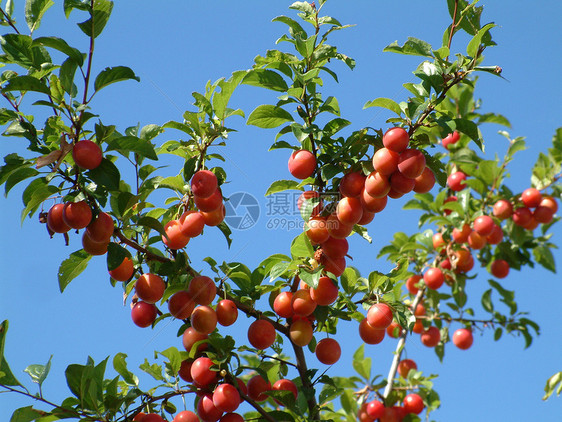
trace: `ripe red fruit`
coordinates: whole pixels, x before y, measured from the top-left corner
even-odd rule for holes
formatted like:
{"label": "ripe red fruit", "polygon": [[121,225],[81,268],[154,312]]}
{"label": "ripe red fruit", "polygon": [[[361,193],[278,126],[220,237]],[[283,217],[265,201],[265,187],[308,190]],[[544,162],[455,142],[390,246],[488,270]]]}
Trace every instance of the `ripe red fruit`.
{"label": "ripe red fruit", "polygon": [[205,220],[202,214],[196,211],[192,210],[183,213],[179,220],[180,226],[180,230],[183,235],[191,238],[195,237],[201,234],[204,228],[205,224]]}
{"label": "ripe red fruit", "polygon": [[[182,343],[184,347],[187,352],[191,352],[192,349],[195,345],[197,343],[208,339],[208,335],[197,332],[193,327],[188,327],[184,332],[182,336]],[[206,343],[202,343],[197,346],[197,352],[200,352],[206,349],[207,346]]]}
{"label": "ripe red fruit", "polygon": [[165,421],[159,414],[153,413],[149,413],[137,420],[140,422],[165,422]]}
{"label": "ripe red fruit", "polygon": [[391,191],[397,192],[401,194],[405,194],[411,192],[415,185],[415,180],[411,178],[408,178],[398,171],[395,172],[390,175],[390,181]]}
{"label": "ripe red fruit", "polygon": [[399,362],[397,370],[399,375],[403,377],[403,378],[407,378],[409,372],[413,369],[413,370],[417,370],[417,366],[416,362],[410,359],[404,359]]}
{"label": "ripe red fruit", "polygon": [[394,127],[387,130],[382,139],[383,145],[388,149],[395,152],[400,153],[404,151],[407,147],[409,143],[409,137],[408,133],[405,129],[398,127]]}
{"label": "ripe red fruit", "polygon": [[197,332],[205,334],[210,334],[215,330],[217,323],[217,317],[216,313],[214,309],[206,305],[200,305],[195,308],[191,315],[191,320],[192,326]]}
{"label": "ripe red fruit", "polygon": [[495,245],[500,243],[503,239],[503,231],[501,227],[495,224],[494,223],[494,227],[491,233],[486,237],[487,243]]}
{"label": "ripe red fruit", "polygon": [[223,414],[223,412],[216,408],[213,402],[211,394],[205,394],[199,401],[197,404],[197,413],[202,422],[216,422],[220,419]]}
{"label": "ripe red fruit", "polygon": [[391,323],[393,319],[393,313],[391,308],[385,303],[376,303],[371,306],[367,314],[367,320],[369,324],[374,328],[379,329],[386,329]]}
{"label": "ripe red fruit", "polygon": [[161,299],[166,288],[166,284],[162,278],[158,275],[149,273],[145,273],[139,277],[135,283],[135,291],[138,297],[142,300],[148,303],[155,303]]}
{"label": "ripe red fruit", "polygon": [[90,222],[92,218],[92,212],[90,207],[86,201],[80,201],[78,202],[70,202],[65,204],[63,208],[62,217],[64,222],[70,227],[74,229],[81,229],[86,227]]}
{"label": "ripe red fruit", "polygon": [[216,175],[212,172],[208,170],[199,170],[192,176],[191,183],[191,190],[194,195],[200,198],[207,198],[214,194],[217,189],[218,185],[218,181]]}
{"label": "ripe red fruit", "polygon": [[223,383],[218,386],[213,393],[213,402],[216,408],[224,412],[233,412],[238,408],[241,401],[240,395],[237,389],[232,385],[227,383]]}
{"label": "ripe red fruit", "polygon": [[510,267],[507,261],[500,259],[496,259],[498,260],[493,261],[490,268],[490,271],[495,277],[500,278],[505,278],[509,273]]}
{"label": "ripe red fruit", "polygon": [[460,139],[460,135],[457,131],[453,131],[455,132],[450,133],[444,138],[442,140],[442,144],[447,150],[449,146],[449,145],[454,144]]}
{"label": "ripe red fruit", "polygon": [[494,204],[493,209],[493,215],[499,219],[504,220],[512,216],[513,212],[513,208],[512,203],[504,199],[500,199]]}
{"label": "ripe red fruit", "polygon": [[468,241],[468,237],[472,231],[470,227],[470,225],[465,223],[460,230],[456,228],[453,229],[452,236],[453,241],[459,244],[465,243]]}
{"label": "ripe red fruit", "polygon": [[366,411],[369,416],[374,419],[378,419],[379,418],[383,415],[384,411],[384,404],[378,400],[374,400],[367,403]]}
{"label": "ripe red fruit", "polygon": [[389,198],[385,195],[379,198],[376,198],[367,193],[366,188],[362,193],[360,197],[361,203],[365,212],[370,212],[377,213],[382,211],[386,206]]}
{"label": "ripe red fruit", "polygon": [[64,222],[63,218],[63,214],[64,204],[54,204],[49,210],[47,216],[47,224],[49,228],[52,232],[59,233],[65,233],[67,232],[72,228]]}
{"label": "ripe red fruit", "polygon": [[195,413],[191,411],[186,410],[178,413],[174,418],[172,422],[199,422],[199,419]]}
{"label": "ripe red fruit", "polygon": [[310,294],[310,289],[299,289],[293,294],[292,301],[292,306],[293,310],[296,315],[307,316],[312,314],[316,308],[317,304],[312,298]]}
{"label": "ripe red fruit", "polygon": [[220,422],[244,422],[244,418],[239,414],[237,413],[229,413],[225,414],[221,417]]}
{"label": "ripe red fruit", "polygon": [[89,236],[93,241],[98,242],[105,242],[109,241],[113,233],[114,229],[114,224],[113,220],[110,215],[104,212],[100,212],[98,216],[87,226],[86,230]]}
{"label": "ripe red fruit", "polygon": [[337,285],[333,281],[331,278],[323,276],[319,279],[317,287],[309,289],[311,299],[319,305],[324,306],[330,305],[337,299],[339,290]]}
{"label": "ripe red fruit", "polygon": [[87,231],[84,231],[82,238],[82,244],[84,251],[91,255],[101,255],[106,254],[109,241],[100,242],[96,242],[91,239]]}
{"label": "ripe red fruit", "polygon": [[333,258],[326,255],[322,255],[320,262],[320,264],[324,266],[324,273],[330,273],[337,277],[341,276],[345,270],[346,266],[346,261],[345,257],[335,257]]}
{"label": "ripe red fruit", "polygon": [[186,359],[181,362],[180,367],[178,374],[182,380],[183,380],[190,383],[194,381],[191,375],[191,367],[193,363],[193,359]]}
{"label": "ripe red fruit", "polygon": [[344,175],[341,180],[339,186],[339,190],[342,195],[348,197],[356,197],[360,195],[365,185],[366,177],[362,173],[356,172],[351,172]]}
{"label": "ripe red fruit", "polygon": [[341,348],[339,344],[335,339],[331,338],[324,338],[317,343],[315,351],[316,356],[318,360],[322,363],[326,365],[332,365],[338,361],[341,355]]}
{"label": "ripe red fruit", "polygon": [[364,318],[359,325],[359,333],[362,340],[367,344],[378,344],[384,339],[385,335],[385,329],[378,329],[371,326],[368,322],[367,318]]}
{"label": "ripe red fruit", "polygon": [[276,337],[276,333],[275,329],[272,324],[268,321],[264,320],[255,320],[250,326],[248,330],[248,339],[251,345],[256,348],[262,350],[269,348],[274,342]]}
{"label": "ripe red fruit", "polygon": [[230,326],[236,322],[238,315],[238,309],[235,303],[231,300],[227,299],[223,299],[217,304],[216,311],[218,323],[223,326]]}
{"label": "ripe red fruit", "polygon": [[425,167],[423,171],[420,175],[415,178],[414,192],[419,193],[426,193],[430,191],[434,186],[436,181],[435,176],[433,172],[429,167]]}
{"label": "ripe red fruit", "polygon": [[420,337],[422,344],[423,344],[428,347],[435,347],[439,342],[441,338],[440,332],[438,328],[434,326],[432,326],[427,329],[421,333]]}
{"label": "ripe red fruit", "polygon": [[388,197],[393,199],[397,199],[402,197],[403,195],[404,197],[404,193],[399,192],[392,188],[391,188],[388,194]]}
{"label": "ripe red fruit", "polygon": [[[286,379],[280,379],[274,383],[272,389],[278,391],[290,391],[293,395],[296,401],[298,394],[298,390],[295,384],[292,380]],[[278,404],[282,405],[281,403],[276,400]]]}
{"label": "ripe red fruit", "polygon": [[361,219],[363,212],[363,208],[359,199],[355,197],[344,197],[339,201],[337,205],[336,210],[337,219],[341,222],[345,224],[353,226],[355,224]]}
{"label": "ripe red fruit", "polygon": [[416,149],[407,149],[400,154],[398,164],[398,169],[401,174],[410,179],[414,179],[421,175],[426,166],[426,161],[425,157],[422,152]]}
{"label": "ripe red fruit", "polygon": [[325,241],[330,237],[329,233],[327,229],[327,221],[325,217],[316,216],[309,220],[306,226],[306,233],[311,243],[315,244],[319,244]]}
{"label": "ripe red fruit", "polygon": [[216,295],[216,286],[213,280],[206,276],[195,276],[191,281],[188,287],[187,291],[192,298],[194,302],[200,305],[209,305],[214,299]]}
{"label": "ripe red fruit", "polygon": [[346,256],[349,250],[349,245],[347,239],[339,239],[330,237],[326,241],[321,244],[321,247],[324,253],[329,256],[333,258]]}
{"label": "ripe red fruit", "polygon": [[248,396],[252,399],[259,402],[265,401],[267,399],[267,395],[266,391],[272,390],[271,382],[265,380],[262,376],[258,374],[249,379],[247,386],[248,392]]}
{"label": "ripe red fruit", "polygon": [[549,196],[543,196],[543,198],[539,205],[539,206],[543,206],[551,209],[554,215],[558,210],[558,205],[556,201],[553,197]]}
{"label": "ripe red fruit", "polygon": [[373,171],[366,179],[364,189],[367,194],[374,198],[381,198],[386,196],[390,190],[390,183],[387,176],[377,171]]}
{"label": "ripe red fruit", "polygon": [[453,335],[452,338],[453,343],[461,350],[467,350],[472,346],[473,342],[473,336],[472,331],[466,328],[462,328],[456,330]]}
{"label": "ripe red fruit", "polygon": [[407,279],[406,283],[406,287],[409,293],[413,295],[416,295],[419,290],[419,288],[415,286],[422,278],[422,276],[420,275],[413,275]]}
{"label": "ripe red fruit", "polygon": [[281,292],[276,296],[273,304],[273,308],[276,313],[281,317],[288,318],[292,317],[294,313],[292,306],[293,292]]}
{"label": "ripe red fruit", "polygon": [[184,248],[190,240],[190,238],[184,235],[181,231],[181,223],[177,220],[172,220],[165,224],[164,229],[167,236],[162,236],[162,240],[164,244],[170,248],[175,250]]}
{"label": "ripe red fruit", "polygon": [[462,250],[455,251],[456,261],[456,270],[465,273],[469,271],[473,268],[474,264],[474,259],[471,254],[469,250],[465,249],[460,249]]}
{"label": "ripe red fruit", "polygon": [[466,174],[460,171],[458,171],[448,176],[447,180],[447,184],[451,190],[455,191],[459,191],[463,190],[466,186],[467,185],[463,182],[466,178]]}
{"label": "ripe red fruit", "polygon": [[128,257],[125,257],[119,266],[112,270],[108,271],[110,276],[117,281],[128,281],[132,276],[134,272],[134,268],[132,260]]}
{"label": "ripe red fruit", "polygon": [[532,222],[532,213],[529,208],[525,207],[523,207],[516,209],[513,213],[512,218],[514,223],[519,226],[524,227],[530,223]]}
{"label": "ripe red fruit", "polygon": [[534,210],[533,215],[534,219],[539,223],[546,224],[550,223],[552,221],[554,214],[553,210],[546,206],[540,205]]}
{"label": "ripe red fruit", "polygon": [[483,215],[478,217],[474,220],[473,227],[476,232],[483,236],[487,236],[492,233],[494,228],[495,224],[492,218],[487,215]]}
{"label": "ripe red fruit", "polygon": [[439,289],[443,285],[444,281],[444,275],[441,269],[434,267],[430,268],[424,273],[423,278],[426,286],[434,290]]}
{"label": "ripe red fruit", "polygon": [[289,171],[294,178],[301,179],[305,179],[309,177],[313,174],[316,167],[316,157],[310,151],[306,150],[297,150],[292,153],[289,159],[288,163],[288,167]]}
{"label": "ripe red fruit", "polygon": [[213,194],[206,198],[202,198],[194,195],[194,202],[198,209],[202,212],[212,212],[221,209],[223,202],[222,192],[218,187]]}
{"label": "ripe red fruit", "polygon": [[438,232],[438,233],[433,234],[432,239],[432,244],[434,249],[438,251],[443,248],[446,244],[446,243],[443,237],[443,234]]}
{"label": "ripe red fruit", "polygon": [[208,212],[200,212],[204,219],[205,223],[205,225],[210,226],[217,226],[224,221],[225,213],[226,210],[224,204],[222,206],[212,211]]}
{"label": "ripe red fruit", "polygon": [[217,372],[211,369],[215,365],[213,361],[207,357],[199,357],[193,361],[190,372],[194,382],[200,386],[206,386],[216,381],[217,377]]}
{"label": "ripe red fruit", "polygon": [[372,222],[376,213],[367,211],[363,208],[363,214],[361,218],[357,223],[359,225],[364,226]]}
{"label": "ripe red fruit", "polygon": [[468,238],[468,245],[473,249],[477,250],[481,249],[485,246],[486,246],[487,241],[486,237],[473,230],[469,235]]}
{"label": "ripe red fruit", "polygon": [[411,414],[409,413],[417,414],[421,413],[425,407],[422,398],[418,394],[414,393],[410,393],[404,398],[403,403],[403,407],[406,413]]}
{"label": "ripe red fruit", "polygon": [[326,227],[329,235],[333,237],[342,239],[348,237],[351,233],[353,229],[353,225],[344,223],[339,220],[335,213],[333,213],[327,218]]}
{"label": "ripe red fruit", "polygon": [[73,147],[72,152],[72,156],[77,166],[84,169],[93,169],[97,167],[101,164],[102,160],[102,152],[99,146],[95,142],[88,140],[83,140],[76,143]]}
{"label": "ripe red fruit", "polygon": [[291,341],[298,346],[303,347],[309,344],[312,339],[313,335],[313,328],[309,320],[302,318],[294,319],[290,326],[289,331]]}
{"label": "ripe red fruit", "polygon": [[398,167],[399,156],[400,154],[384,147],[376,151],[372,159],[372,163],[375,170],[383,175],[389,175],[396,171]]}
{"label": "ripe red fruit", "polygon": [[178,319],[186,319],[190,317],[196,305],[187,291],[179,291],[171,296],[168,302],[168,307],[171,315]]}
{"label": "ripe red fruit", "polygon": [[141,328],[145,328],[151,325],[155,320],[157,316],[157,309],[155,305],[141,301],[138,301],[134,306],[131,311],[131,317],[134,323]]}
{"label": "ripe red fruit", "polygon": [[529,208],[534,208],[538,206],[542,200],[542,195],[538,189],[534,188],[529,188],[525,190],[524,190],[521,196],[521,199],[524,205]]}
{"label": "ripe red fruit", "polygon": [[393,338],[399,338],[402,332],[402,327],[397,322],[393,321],[386,329],[386,331],[387,335]]}

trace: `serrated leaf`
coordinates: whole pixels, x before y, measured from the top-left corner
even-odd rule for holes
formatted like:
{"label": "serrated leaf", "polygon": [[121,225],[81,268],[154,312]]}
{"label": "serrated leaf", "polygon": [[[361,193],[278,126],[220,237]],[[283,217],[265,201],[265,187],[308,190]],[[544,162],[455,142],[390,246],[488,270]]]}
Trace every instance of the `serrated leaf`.
{"label": "serrated leaf", "polygon": [[124,66],[117,66],[115,67],[109,67],[101,71],[96,77],[94,84],[94,88],[96,92],[108,85],[118,82],[131,79],[135,80],[140,82],[140,78],[136,76],[132,69],[128,67]]}
{"label": "serrated leaf", "polygon": [[366,103],[363,108],[364,109],[372,107],[379,107],[387,109],[392,111],[399,116],[403,113],[400,107],[394,100],[387,98],[380,97]]}
{"label": "serrated leaf", "polygon": [[299,186],[299,182],[292,180],[278,180],[273,182],[267,190],[264,196],[268,196],[276,193],[288,190],[303,190],[303,188]]}
{"label": "serrated leaf", "polygon": [[268,69],[251,69],[242,80],[241,83],[242,84],[260,87],[280,92],[285,92],[288,88],[287,84],[283,78],[280,74],[272,70]]}
{"label": "serrated leaf", "polygon": [[17,76],[9,79],[7,83],[2,90],[2,92],[19,91],[31,91],[38,92],[50,95],[51,91],[45,84],[38,79],[34,77],[24,75],[26,76]]}
{"label": "serrated leaf", "polygon": [[69,283],[85,270],[92,256],[83,250],[82,249],[72,253],[67,259],[62,262],[59,268],[58,273],[59,288],[61,293],[65,290]]}
{"label": "serrated leaf", "polygon": [[279,126],[284,123],[289,122],[294,120],[290,113],[280,107],[272,105],[260,105],[253,111],[248,118],[247,123],[249,125],[253,125],[262,128],[274,128]]}

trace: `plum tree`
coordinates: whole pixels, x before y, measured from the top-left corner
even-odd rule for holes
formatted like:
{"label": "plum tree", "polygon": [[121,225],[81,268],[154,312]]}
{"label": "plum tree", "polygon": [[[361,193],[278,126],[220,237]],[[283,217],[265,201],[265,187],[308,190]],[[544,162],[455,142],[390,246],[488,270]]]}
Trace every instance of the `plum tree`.
{"label": "plum tree", "polygon": [[[504,280],[514,271],[539,265],[555,273],[551,228],[556,222],[560,194],[562,129],[557,129],[551,149],[541,152],[524,189],[508,187],[509,166],[526,141],[502,132],[507,140],[503,159],[487,159],[481,125],[493,123],[510,127],[504,115],[483,111],[474,96],[479,74],[501,75],[501,68],[486,61],[483,52],[494,44],[491,24],[481,25],[482,9],[463,0],[448,0],[450,16],[441,45],[434,47],[416,38],[387,46],[385,51],[423,57],[401,101],[377,97],[365,105],[392,113],[380,127],[356,127],[347,119],[325,78],[338,80],[339,64],[353,68],[356,62],[329,43],[333,32],[347,28],[335,18],[322,15],[326,1],[292,3],[296,14],[273,19],[289,27],[276,48],[257,56],[252,67],[208,83],[179,121],[120,129],[97,110],[98,92],[117,82],[139,79],[130,67],[98,64],[97,40],[108,22],[114,4],[110,0],[64,1],[64,15],[85,13],[88,19],[78,25],[88,46],[85,54],[59,36],[37,36],[35,31],[53,2],[27,0],[24,11],[29,35],[19,30],[10,1],[3,8],[2,62],[8,67],[0,79],[5,106],[0,112],[6,135],[27,140],[26,154],[8,153],[0,170],[0,182],[7,192],[23,181],[23,217],[38,214],[51,236],[82,239],[82,247],[61,263],[58,275],[61,292],[86,268],[93,255],[104,255],[112,286],[121,286],[134,326],[159,329],[175,323],[178,339],[170,338],[170,346],[149,356],[139,368],[158,382],[147,388],[127,366],[123,352],[113,358],[113,379],[105,376],[106,363],[71,364],[65,373],[72,396],[58,404],[26,389],[12,373],[3,354],[7,322],[0,326],[0,389],[38,401],[46,410],[26,406],[16,410],[12,420],[104,420],[238,422],[242,420],[421,421],[441,405],[434,379],[413,361],[412,337],[433,350],[441,361],[450,345],[469,350],[475,329],[498,340],[506,333],[519,335],[530,345],[539,328],[515,302],[515,293],[488,275]],[[254,260],[245,255],[233,263],[221,257],[210,238],[222,233],[230,247],[235,226],[229,218],[240,204],[229,188],[236,175],[229,166],[229,135],[236,132],[234,115],[260,130],[279,128],[270,149],[290,151],[285,178],[273,181],[265,195],[292,192],[300,229],[285,252],[275,235],[253,242],[280,247],[274,254]],[[228,105],[241,84],[273,91],[272,104],[257,105],[249,114]],[[387,245],[368,234],[376,213],[395,212],[394,236]],[[349,338],[363,341],[353,355],[354,376],[339,377],[320,365],[344,365],[342,355],[356,345]],[[402,197],[404,211],[417,210],[418,233],[402,233],[402,215],[395,211]],[[367,353],[382,344],[395,346],[387,360],[377,359],[377,372],[389,368],[387,377],[375,373]],[[34,365],[25,370],[40,387],[51,365]],[[379,251],[362,260],[355,239],[374,243]],[[489,278],[478,299],[472,289],[476,276]],[[181,160],[166,166],[168,158]],[[197,259],[203,249],[209,256]],[[457,52],[456,43],[467,43]]]}

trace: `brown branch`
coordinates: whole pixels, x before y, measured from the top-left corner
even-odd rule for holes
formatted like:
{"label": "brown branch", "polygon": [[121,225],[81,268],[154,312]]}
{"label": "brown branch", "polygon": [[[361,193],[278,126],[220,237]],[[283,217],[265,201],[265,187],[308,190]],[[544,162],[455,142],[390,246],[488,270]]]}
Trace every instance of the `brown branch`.
{"label": "brown branch", "polygon": [[145,254],[147,260],[157,261],[166,263],[167,262],[171,262],[173,261],[169,258],[154,254],[134,241],[128,238],[118,229],[116,229],[113,234],[118,237],[121,242],[140,252]]}
{"label": "brown branch", "polygon": [[307,373],[308,370],[305,357],[304,352],[302,347],[298,346],[291,342],[294,350],[297,363],[297,368],[303,385],[303,389],[306,395],[308,395],[307,399],[308,409],[309,407],[310,420],[313,421],[320,420],[320,417],[316,400],[314,392],[314,387]]}
{"label": "brown branch", "polygon": [[10,18],[4,10],[3,8],[0,8],[1,11],[9,25],[14,29],[17,34],[21,34],[20,33],[14,24],[13,20]]}
{"label": "brown branch", "polygon": [[241,397],[243,399],[253,407],[268,421],[272,422],[276,422],[276,419],[275,419],[270,415],[257,403],[247,395],[243,392],[240,390],[238,390]]}
{"label": "brown branch", "polygon": [[[449,37],[448,45],[447,46],[449,50],[451,46],[453,37],[457,26],[456,17],[457,17],[458,5],[458,0],[455,0],[455,3],[453,17],[453,21],[451,25],[451,29]],[[448,54],[446,61],[448,61],[449,56]]]}

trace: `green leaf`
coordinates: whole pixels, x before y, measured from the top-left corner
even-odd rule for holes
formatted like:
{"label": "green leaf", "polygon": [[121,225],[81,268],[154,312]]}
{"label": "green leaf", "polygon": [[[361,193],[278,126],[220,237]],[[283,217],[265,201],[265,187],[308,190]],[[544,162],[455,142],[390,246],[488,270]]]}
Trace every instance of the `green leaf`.
{"label": "green leaf", "polygon": [[18,409],[14,411],[11,417],[10,422],[29,422],[34,421],[49,422],[53,420],[58,420],[59,418],[55,416],[51,418],[47,419],[41,417],[45,415],[45,411],[35,409],[31,406],[26,406],[28,407],[23,407]]}
{"label": "green leaf", "polygon": [[251,69],[241,81],[242,85],[243,84],[260,87],[276,91],[283,92],[287,91],[288,87],[286,82],[280,74],[272,70],[266,69]]}
{"label": "green leaf", "polygon": [[113,360],[113,366],[116,372],[120,374],[124,381],[129,385],[138,386],[139,382],[138,377],[133,373],[128,370],[126,361],[127,355],[123,353],[117,353]]}
{"label": "green leaf", "polygon": [[289,6],[290,9],[294,9],[305,13],[308,14],[313,14],[314,10],[309,2],[303,1],[298,1],[296,2],[295,2]]}
{"label": "green leaf", "polygon": [[545,394],[542,399],[547,400],[555,391],[558,397],[562,392],[562,372],[556,373],[547,380],[544,390]]}
{"label": "green leaf", "polygon": [[151,217],[145,216],[144,216],[139,219],[137,224],[141,226],[147,227],[155,230],[160,234],[163,236],[167,236],[166,235],[163,225],[156,219]]}
{"label": "green leaf", "polygon": [[370,382],[371,372],[371,358],[365,358],[364,353],[364,344],[362,344],[353,355],[353,366],[357,373],[361,376],[368,382]]}
{"label": "green leaf", "polygon": [[111,191],[115,191],[119,190],[121,176],[118,169],[113,162],[108,159],[103,158],[101,164],[97,167],[87,172],[88,177],[97,184],[106,188]]}
{"label": "green leaf", "polygon": [[482,40],[485,34],[489,32],[490,29],[496,26],[495,24],[489,23],[479,30],[469,43],[468,42],[467,49],[467,55],[471,57],[476,57],[479,48],[482,43]]}
{"label": "green leaf", "polygon": [[289,122],[294,120],[290,113],[280,107],[272,105],[261,105],[254,109],[248,118],[247,123],[249,125],[253,125],[262,128],[274,128],[279,126],[284,123]]}
{"label": "green leaf", "polygon": [[26,0],[25,9],[25,19],[31,32],[32,32],[40,26],[41,19],[46,11],[54,4],[54,0]]}
{"label": "green leaf", "polygon": [[89,37],[95,38],[100,35],[108,21],[112,11],[113,6],[113,2],[108,0],[95,0],[93,14],[90,12],[91,16],[88,20],[78,24],[79,28]]}
{"label": "green leaf", "polygon": [[9,192],[15,185],[24,180],[28,178],[36,176],[39,172],[33,168],[25,166],[18,168],[11,173],[6,180],[5,185],[5,196],[7,196]]}
{"label": "green leaf", "polygon": [[122,246],[116,243],[110,242],[107,249],[107,267],[109,272],[117,268],[123,261],[126,257],[130,257],[130,253]]}
{"label": "green leaf", "polygon": [[408,37],[407,41],[405,42],[403,46],[399,46],[398,42],[396,41],[392,43],[383,49],[383,52],[391,52],[408,55],[412,55],[428,57],[432,57],[432,48],[430,44],[422,40],[412,37]]}
{"label": "green leaf", "polygon": [[264,196],[268,196],[276,193],[288,190],[303,190],[303,188],[299,186],[299,182],[292,180],[278,180],[273,182],[267,190]]}
{"label": "green leaf", "polygon": [[59,288],[62,293],[68,285],[68,284],[85,270],[92,256],[83,250],[79,250],[74,252],[65,260],[61,264],[58,272]]}
{"label": "green leaf", "polygon": [[535,261],[548,270],[556,274],[555,261],[552,252],[549,247],[543,244],[540,244],[533,249],[533,254]]}
{"label": "green leaf", "polygon": [[25,92],[26,91],[31,91],[38,92],[50,95],[50,89],[42,82],[38,79],[34,77],[30,76],[17,76],[8,80],[7,84],[6,84],[2,90],[2,92],[19,91]]}
{"label": "green leaf", "polygon": [[62,86],[67,93],[73,97],[77,96],[77,91],[76,86],[74,83],[74,78],[78,65],[73,59],[69,58],[64,61],[59,70],[59,79]]}
{"label": "green leaf", "polygon": [[96,77],[94,84],[94,88],[96,92],[105,87],[113,83],[131,79],[135,80],[140,82],[140,78],[136,76],[132,69],[128,67],[124,66],[117,66],[115,67],[109,67],[101,71]]}
{"label": "green leaf", "polygon": [[45,178],[39,178],[32,181],[24,191],[22,195],[22,199],[25,205],[25,207],[21,215],[21,219],[22,225],[27,215],[32,216],[41,204],[48,198],[59,191],[57,187],[47,184]]}
{"label": "green leaf", "polygon": [[155,379],[158,381],[162,381],[166,382],[166,380],[162,373],[162,368],[160,365],[154,364],[150,365],[146,357],[144,363],[139,366],[139,368],[150,375]]}
{"label": "green leaf", "polygon": [[290,262],[278,262],[273,266],[269,272],[270,279],[270,283],[274,281],[282,275],[284,274],[291,264]]}
{"label": "green leaf", "polygon": [[283,16],[278,16],[273,19],[272,18],[272,22],[281,22],[287,24],[289,27],[289,32],[292,37],[296,37],[297,35],[303,37],[303,38],[307,36],[306,32],[298,22],[289,17],[282,15]]}
{"label": "green leaf", "polygon": [[41,386],[48,374],[50,370],[51,365],[52,355],[51,355],[48,361],[45,365],[40,365],[36,364],[28,366],[24,371],[29,374],[33,382],[37,383]]}
{"label": "green leaf", "polygon": [[394,112],[399,116],[402,114],[401,108],[394,100],[387,98],[381,98],[383,97],[370,101],[369,101],[364,105],[363,109],[374,107],[378,107],[385,108]]}
{"label": "green leaf", "polygon": [[19,386],[21,385],[15,377],[12,372],[7,362],[4,357],[4,350],[5,340],[9,324],[8,320],[4,320],[0,325],[0,384],[8,386]]}
{"label": "green leaf", "polygon": [[331,136],[351,124],[351,122],[345,119],[339,118],[335,118],[330,121],[324,126],[323,131],[326,137],[327,136]]}
{"label": "green leaf", "polygon": [[228,245],[229,248],[232,244],[232,240],[231,236],[232,232],[230,228],[225,222],[221,222],[217,227],[223,234]]}
{"label": "green leaf", "polygon": [[485,292],[482,296],[481,302],[483,307],[487,312],[492,313],[494,308],[493,309],[493,304],[491,300],[492,289],[489,289],[485,291]]}
{"label": "green leaf", "polygon": [[107,150],[115,150],[127,157],[129,156],[129,151],[152,160],[159,160],[153,145],[149,140],[145,140],[135,136],[123,136],[121,137],[115,138],[108,142]]}
{"label": "green leaf", "polygon": [[51,36],[49,37],[40,37],[33,40],[32,46],[36,46],[38,45],[55,49],[65,54],[70,58],[75,61],[75,63],[82,67],[84,60],[84,56],[79,50],[68,45],[66,41],[60,38]]}
{"label": "green leaf", "polygon": [[298,236],[294,238],[291,244],[291,254],[294,259],[301,257],[310,257],[314,254],[314,250],[305,232],[303,232]]}

